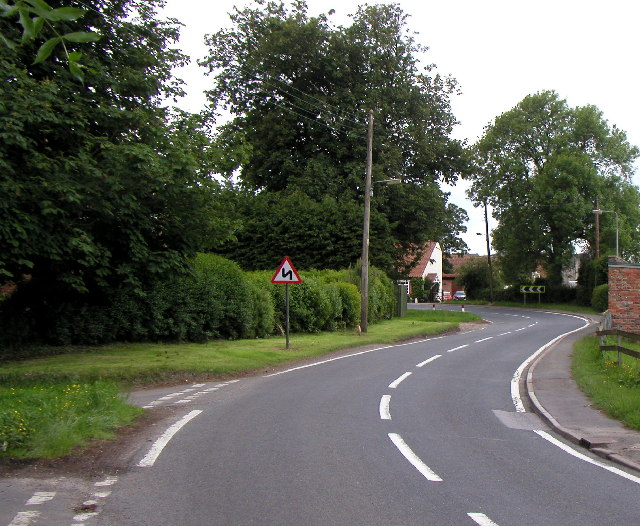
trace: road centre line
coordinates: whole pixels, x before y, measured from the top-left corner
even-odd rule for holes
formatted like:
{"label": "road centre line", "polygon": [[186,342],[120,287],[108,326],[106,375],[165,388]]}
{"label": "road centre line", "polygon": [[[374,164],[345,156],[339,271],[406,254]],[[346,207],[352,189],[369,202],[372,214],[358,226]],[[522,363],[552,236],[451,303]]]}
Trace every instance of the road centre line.
{"label": "road centre line", "polygon": [[406,372],[389,385],[388,387],[393,389],[397,388],[398,385],[412,374],[411,372]]}
{"label": "road centre line", "polygon": [[493,339],[493,337],[486,337],[488,338],[484,338],[476,341],[473,343],[479,343],[489,340]]}
{"label": "road centre line", "polygon": [[441,482],[444,480],[434,472],[413,452],[400,435],[393,433],[389,433],[388,435],[391,440],[403,455],[427,480],[435,482]]}
{"label": "road centre line", "polygon": [[38,511],[23,511],[25,512],[20,512],[14,517],[12,521],[8,526],[28,526],[37,520],[41,513]]}
{"label": "road centre line", "polygon": [[52,500],[55,496],[57,492],[36,492],[24,505],[29,506],[39,505],[45,502]]}
{"label": "road centre line", "polygon": [[390,408],[390,404],[391,396],[389,395],[383,395],[380,401],[379,411],[381,420],[391,420]]}
{"label": "road centre line", "polygon": [[461,346],[445,351],[449,353],[468,347],[470,345],[466,344]]}
{"label": "road centre line", "polygon": [[195,410],[190,412],[168,428],[159,439],[157,439],[143,459],[138,463],[138,467],[151,467],[155,462],[172,437],[185,425],[191,420],[203,412],[200,410]]}
{"label": "road centre line", "polygon": [[509,331],[505,332],[501,334],[500,334],[497,336],[502,336],[512,334],[512,331]]}
{"label": "road centre line", "polygon": [[499,526],[495,522],[485,515],[481,513],[468,513],[467,515],[475,522],[480,526]]}
{"label": "road centre line", "polygon": [[443,356],[441,355],[436,355],[416,365],[416,367],[420,368],[432,362],[441,357]]}

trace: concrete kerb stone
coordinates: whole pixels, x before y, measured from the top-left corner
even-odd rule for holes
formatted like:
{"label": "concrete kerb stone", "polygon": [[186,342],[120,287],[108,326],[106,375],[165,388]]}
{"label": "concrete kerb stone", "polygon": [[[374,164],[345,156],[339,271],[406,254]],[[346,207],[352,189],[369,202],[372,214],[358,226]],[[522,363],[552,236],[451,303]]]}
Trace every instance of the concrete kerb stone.
{"label": "concrete kerb stone", "polygon": [[[557,341],[538,356],[530,365],[526,373],[525,390],[535,412],[557,433],[570,442],[585,448],[600,457],[609,460],[629,469],[635,470],[640,472],[640,464],[629,459],[612,450],[601,447],[587,438],[579,431],[563,426],[542,404],[536,395],[535,386],[535,372],[538,365],[545,357],[550,352],[560,344],[564,342],[566,337]],[[594,329],[590,324],[589,329]]]}

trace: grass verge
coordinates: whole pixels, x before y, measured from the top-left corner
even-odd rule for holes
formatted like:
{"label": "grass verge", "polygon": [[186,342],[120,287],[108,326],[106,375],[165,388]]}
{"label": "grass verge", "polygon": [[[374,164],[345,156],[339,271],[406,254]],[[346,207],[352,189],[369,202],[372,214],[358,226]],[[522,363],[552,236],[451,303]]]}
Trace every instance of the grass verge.
{"label": "grass verge", "polygon": [[600,353],[598,337],[590,337],[575,343],[572,366],[573,375],[578,385],[593,402],[595,406],[604,411],[611,417],[622,422],[631,428],[640,430],[640,361],[623,355],[621,365],[617,365],[617,352],[610,352]]}
{"label": "grass verge", "polygon": [[141,410],[127,404],[121,395],[116,382],[66,383],[39,380],[26,383],[19,387],[0,387],[0,457],[25,458],[51,458],[67,454],[77,445],[86,443],[90,439],[107,439],[113,437],[117,428],[131,423]]}
{"label": "grass verge", "polygon": [[481,321],[475,314],[440,310],[409,310],[406,317],[393,319],[370,325],[368,333],[359,335],[352,331],[291,335],[289,349],[285,349],[284,337],[252,340],[214,341],[203,344],[120,344],[80,350],[65,354],[0,364],[0,457],[35,458],[51,458],[69,453],[75,447],[85,445],[90,439],[111,438],[117,428],[129,424],[142,411],[125,403],[119,392],[122,387],[237,375],[319,356],[338,350],[366,345],[390,343],[442,333],[455,329],[462,322]]}

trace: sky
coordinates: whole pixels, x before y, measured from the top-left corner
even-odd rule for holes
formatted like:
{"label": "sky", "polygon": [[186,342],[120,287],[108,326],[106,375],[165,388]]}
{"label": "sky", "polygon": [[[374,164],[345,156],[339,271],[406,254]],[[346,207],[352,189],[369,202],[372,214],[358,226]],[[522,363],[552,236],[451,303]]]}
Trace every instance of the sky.
{"label": "sky", "polygon": [[[590,104],[598,107],[610,124],[624,130],[631,144],[640,146],[640,111],[639,78],[637,59],[640,52],[640,3],[632,0],[453,0],[401,0],[397,2],[409,16],[408,27],[417,33],[415,40],[430,49],[419,59],[425,64],[436,64],[438,73],[453,76],[460,84],[461,94],[451,97],[452,110],[459,123],[452,136],[473,145],[482,135],[483,129],[498,116],[518,104],[525,96],[544,90],[554,90],[573,107]],[[184,25],[179,46],[193,60],[191,65],[175,72],[186,81],[188,96],[177,105],[188,111],[199,111],[207,103],[202,92],[213,82],[195,62],[207,54],[203,36],[231,26],[228,14],[236,4],[239,8],[252,3],[248,0],[167,0],[161,16],[178,18]],[[462,236],[471,253],[487,254],[483,210],[472,206],[465,194],[466,185],[461,181],[454,187],[444,188],[452,193],[450,200],[468,212],[467,233]],[[366,2],[355,0],[307,0],[311,17],[335,9],[330,19],[337,25],[349,25],[349,15]],[[640,173],[636,173],[633,182],[640,187]],[[490,229],[496,226],[494,220],[489,216]]]}

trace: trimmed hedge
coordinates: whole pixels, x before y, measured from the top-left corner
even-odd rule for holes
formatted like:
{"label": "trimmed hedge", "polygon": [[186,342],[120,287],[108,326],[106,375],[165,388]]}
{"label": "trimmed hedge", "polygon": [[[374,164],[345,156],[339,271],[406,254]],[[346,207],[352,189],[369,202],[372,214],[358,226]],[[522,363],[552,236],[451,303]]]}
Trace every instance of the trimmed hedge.
{"label": "trimmed hedge", "polygon": [[[234,262],[213,254],[199,254],[192,263],[192,273],[172,276],[163,281],[154,283],[137,292],[124,286],[109,292],[105,297],[95,298],[81,295],[65,298],[59,304],[30,309],[30,288],[28,282],[0,304],[0,360],[23,358],[29,355],[56,352],[48,348],[36,347],[42,344],[57,346],[78,345],[96,345],[116,342],[161,341],[181,341],[202,342],[220,338],[231,339],[264,337],[284,331],[285,286],[271,284],[272,271],[246,273]],[[355,268],[341,271],[327,270],[302,273],[303,284],[290,285],[290,327],[293,332],[315,332],[353,327],[359,323],[360,313],[359,273]],[[393,317],[395,301],[393,282],[381,270],[370,268],[369,322]]]}
{"label": "trimmed hedge", "polygon": [[603,284],[598,286],[593,289],[591,304],[592,307],[599,312],[605,312],[608,308],[608,284]]}

